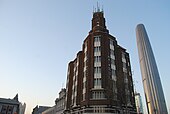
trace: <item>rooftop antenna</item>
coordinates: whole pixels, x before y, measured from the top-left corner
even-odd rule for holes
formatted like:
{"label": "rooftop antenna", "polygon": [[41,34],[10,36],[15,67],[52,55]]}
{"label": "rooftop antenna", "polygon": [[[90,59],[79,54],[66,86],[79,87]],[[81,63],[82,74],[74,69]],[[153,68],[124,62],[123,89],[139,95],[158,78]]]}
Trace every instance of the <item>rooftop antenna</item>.
{"label": "rooftop antenna", "polygon": [[93,14],[95,12],[94,9],[94,4],[93,7]]}
{"label": "rooftop antenna", "polygon": [[102,7],[102,12],[104,12],[103,8],[103,4]]}
{"label": "rooftop antenna", "polygon": [[100,12],[99,3],[97,1],[97,12]]}

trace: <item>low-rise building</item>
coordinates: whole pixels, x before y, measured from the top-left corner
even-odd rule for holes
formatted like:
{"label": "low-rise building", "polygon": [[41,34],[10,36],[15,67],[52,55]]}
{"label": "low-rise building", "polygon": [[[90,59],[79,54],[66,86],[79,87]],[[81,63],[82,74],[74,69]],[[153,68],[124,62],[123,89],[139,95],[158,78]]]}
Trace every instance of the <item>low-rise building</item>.
{"label": "low-rise building", "polygon": [[48,109],[52,107],[44,106],[39,106],[37,105],[33,110],[32,114],[43,114],[41,113]]}
{"label": "low-rise building", "polygon": [[20,101],[19,103],[18,97],[18,93],[13,99],[8,99],[10,98],[6,99],[8,98],[0,98],[0,114],[24,114],[25,112],[26,104],[24,103],[23,105]]}
{"label": "low-rise building", "polygon": [[65,101],[66,93],[66,89],[64,88],[63,87],[59,93],[59,98],[56,98],[55,103],[56,104],[52,107],[48,109],[41,113],[44,114],[63,114],[65,106]]}
{"label": "low-rise building", "polygon": [[62,114],[64,110],[65,106],[66,90],[65,88],[62,88],[60,92],[59,93],[59,99],[58,97],[55,101],[56,107],[56,114]]}
{"label": "low-rise building", "polygon": [[55,108],[56,105],[42,112],[42,114],[55,114],[57,112],[55,111],[56,107]]}

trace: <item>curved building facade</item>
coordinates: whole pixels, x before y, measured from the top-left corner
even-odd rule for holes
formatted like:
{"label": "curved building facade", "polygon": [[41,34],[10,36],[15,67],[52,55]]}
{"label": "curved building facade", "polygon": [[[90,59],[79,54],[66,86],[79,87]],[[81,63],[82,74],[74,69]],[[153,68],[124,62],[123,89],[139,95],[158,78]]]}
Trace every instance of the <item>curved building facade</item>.
{"label": "curved building facade", "polygon": [[161,83],[160,78],[157,67],[153,52],[150,44],[149,39],[146,32],[145,28],[143,24],[139,24],[138,26],[137,24],[136,31],[137,42],[139,57],[140,65],[142,76],[143,83],[145,95],[147,107],[148,109],[148,113],[151,114],[168,114],[166,105],[163,91]]}
{"label": "curved building facade", "polygon": [[66,104],[65,113],[68,114],[136,114],[136,109],[135,102],[133,85],[131,68],[130,61],[129,53],[122,47],[118,44],[116,38],[110,34],[105,23],[104,12],[99,10],[98,8],[97,12],[93,12],[92,24],[92,28],[87,36],[84,41],[82,46],[82,50],[78,52],[75,59],[68,64],[67,80],[66,91]]}

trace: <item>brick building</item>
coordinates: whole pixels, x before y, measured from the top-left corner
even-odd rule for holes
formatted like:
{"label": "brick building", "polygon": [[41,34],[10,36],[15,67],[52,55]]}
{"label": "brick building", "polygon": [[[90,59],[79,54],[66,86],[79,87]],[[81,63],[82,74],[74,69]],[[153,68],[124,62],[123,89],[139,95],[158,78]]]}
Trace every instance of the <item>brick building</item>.
{"label": "brick building", "polygon": [[92,28],[83,43],[82,50],[78,52],[76,58],[68,64],[67,80],[66,91],[66,102],[65,113],[72,114],[92,114],[96,113],[111,114],[115,113],[116,114],[121,113],[132,114],[136,114],[136,110],[135,103],[133,86],[131,69],[130,62],[129,53],[127,53],[125,48],[121,47],[117,42],[115,37],[109,34],[109,30],[107,28],[105,24],[104,12],[99,9],[93,13],[92,24]]}

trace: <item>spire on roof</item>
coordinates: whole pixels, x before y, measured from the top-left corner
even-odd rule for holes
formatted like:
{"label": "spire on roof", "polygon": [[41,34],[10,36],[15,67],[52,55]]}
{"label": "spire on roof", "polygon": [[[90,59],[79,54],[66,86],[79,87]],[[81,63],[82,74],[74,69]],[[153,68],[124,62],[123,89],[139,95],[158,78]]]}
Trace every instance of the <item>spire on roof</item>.
{"label": "spire on roof", "polygon": [[97,12],[100,12],[100,7],[98,1],[97,4]]}
{"label": "spire on roof", "polygon": [[13,97],[14,100],[18,101],[18,92],[14,98]]}

